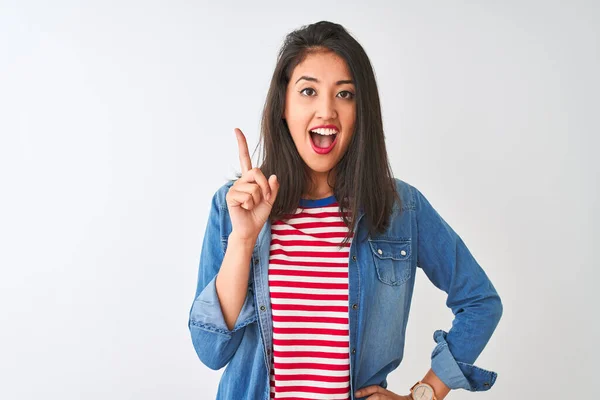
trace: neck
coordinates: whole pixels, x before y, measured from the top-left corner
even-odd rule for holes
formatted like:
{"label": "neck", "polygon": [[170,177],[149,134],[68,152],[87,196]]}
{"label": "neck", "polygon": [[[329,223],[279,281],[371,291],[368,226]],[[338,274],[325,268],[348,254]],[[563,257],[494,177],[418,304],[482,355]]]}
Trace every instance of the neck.
{"label": "neck", "polygon": [[333,191],[328,191],[330,192],[319,194],[306,194],[301,197],[308,200],[316,200],[326,198],[334,195]]}
{"label": "neck", "polygon": [[309,190],[309,192],[304,194],[302,198],[309,199],[320,199],[328,197],[334,195],[333,188],[327,183],[328,174],[326,171],[321,173],[313,173]]}

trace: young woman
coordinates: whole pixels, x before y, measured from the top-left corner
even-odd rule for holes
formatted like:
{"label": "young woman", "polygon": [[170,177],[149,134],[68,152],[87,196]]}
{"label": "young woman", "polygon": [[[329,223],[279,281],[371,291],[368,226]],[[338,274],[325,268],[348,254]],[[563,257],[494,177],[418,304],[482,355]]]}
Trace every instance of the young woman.
{"label": "young woman", "polygon": [[[220,380],[217,399],[237,400],[298,399],[443,399],[451,389],[488,390],[494,384],[497,374],[472,365],[489,340],[502,315],[502,304],[496,290],[457,233],[442,218],[418,189],[392,175],[387,158],[377,86],[371,64],[363,48],[341,25],[323,21],[290,33],[283,44],[268,92],[262,120],[261,142],[264,152],[260,167],[253,167],[243,132],[236,129],[242,173],[215,192],[200,256],[198,282],[188,324],[195,349],[201,361],[214,371],[227,366]],[[430,367],[403,396],[387,390],[387,375],[402,362],[406,329],[417,267],[421,268],[434,285],[447,293],[447,304],[455,316],[450,331],[436,330]]]}

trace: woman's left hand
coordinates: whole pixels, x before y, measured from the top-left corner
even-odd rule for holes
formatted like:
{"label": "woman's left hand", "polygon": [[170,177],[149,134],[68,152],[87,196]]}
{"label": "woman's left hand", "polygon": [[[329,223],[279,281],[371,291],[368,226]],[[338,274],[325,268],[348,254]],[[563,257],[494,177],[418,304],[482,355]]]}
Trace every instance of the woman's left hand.
{"label": "woman's left hand", "polygon": [[367,396],[367,400],[413,400],[411,395],[401,396],[403,395],[398,395],[377,385],[373,385],[363,388],[362,388],[355,392],[355,397],[359,398]]}

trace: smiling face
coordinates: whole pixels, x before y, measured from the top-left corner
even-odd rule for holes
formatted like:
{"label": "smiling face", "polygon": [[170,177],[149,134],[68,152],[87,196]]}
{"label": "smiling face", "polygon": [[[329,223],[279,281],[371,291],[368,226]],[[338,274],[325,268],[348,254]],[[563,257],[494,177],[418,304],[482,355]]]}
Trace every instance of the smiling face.
{"label": "smiling face", "polygon": [[328,190],[326,178],[328,173],[341,159],[348,147],[353,134],[356,117],[355,87],[350,72],[344,59],[330,51],[320,51],[308,54],[304,60],[295,67],[287,87],[284,114],[292,138],[300,156],[312,171],[313,179],[317,186],[316,192],[322,194]]}

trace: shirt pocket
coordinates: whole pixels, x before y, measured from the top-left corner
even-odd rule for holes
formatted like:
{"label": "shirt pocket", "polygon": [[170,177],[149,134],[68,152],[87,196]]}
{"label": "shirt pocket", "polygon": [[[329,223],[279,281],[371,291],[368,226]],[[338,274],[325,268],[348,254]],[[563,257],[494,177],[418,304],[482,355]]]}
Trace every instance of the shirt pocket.
{"label": "shirt pocket", "polygon": [[384,283],[393,286],[400,286],[409,280],[411,276],[411,267],[410,263],[411,253],[411,242],[408,240],[371,239],[370,239],[369,243],[373,256],[378,279]]}

